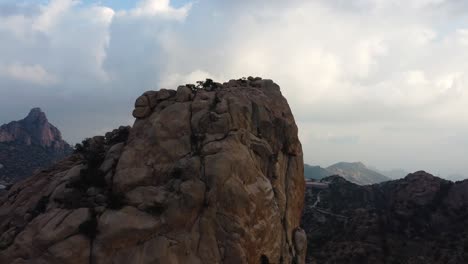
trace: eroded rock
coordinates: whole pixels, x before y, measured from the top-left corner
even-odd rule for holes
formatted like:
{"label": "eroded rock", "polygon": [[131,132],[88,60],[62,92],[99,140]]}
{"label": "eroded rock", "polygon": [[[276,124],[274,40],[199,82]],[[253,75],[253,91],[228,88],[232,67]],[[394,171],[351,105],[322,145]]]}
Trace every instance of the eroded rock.
{"label": "eroded rock", "polygon": [[[0,263],[81,263],[86,260],[97,263],[305,263],[305,236],[299,226],[304,196],[304,184],[302,151],[292,113],[278,86],[271,81],[258,78],[249,78],[221,84],[210,81],[197,86],[185,85],[173,90],[148,91],[136,100],[133,114],[137,119],[129,134],[119,130],[102,137],[96,137],[86,141],[80,153],[49,170],[13,187],[0,203],[0,230],[3,234],[0,238]],[[44,234],[52,223],[56,229]]]}

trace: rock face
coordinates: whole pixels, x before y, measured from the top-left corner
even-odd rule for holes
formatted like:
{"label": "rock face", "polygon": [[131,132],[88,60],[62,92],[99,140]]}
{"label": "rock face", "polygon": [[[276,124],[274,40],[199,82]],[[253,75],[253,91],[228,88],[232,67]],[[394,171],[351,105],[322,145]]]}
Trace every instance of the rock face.
{"label": "rock face", "polygon": [[306,204],[302,220],[302,224],[307,233],[309,245],[307,263],[348,263],[403,263],[414,264],[433,263],[437,264],[456,263],[468,263],[468,180],[455,183],[438,178],[422,171],[411,174],[402,179],[369,186],[361,186],[351,183],[340,177],[334,176],[323,179],[322,182],[330,182],[328,189],[308,189],[306,195]]}
{"label": "rock face", "polygon": [[33,108],[30,112],[27,117],[19,121],[14,121],[4,125],[0,126],[0,181],[13,182],[24,178],[31,175],[38,168],[46,167],[70,154],[72,150],[70,146],[63,140],[59,130],[48,122],[46,115],[38,108]]}
{"label": "rock face", "polygon": [[299,227],[304,195],[303,156],[293,116],[277,85],[271,81],[258,78],[249,78],[220,84],[208,81],[197,87],[189,85],[179,87],[177,91],[167,90],[147,92],[136,100],[134,115],[137,119],[128,136],[123,128],[103,137],[96,137],[85,142],[72,157],[12,187],[0,203],[0,263],[219,263],[304,263],[307,244],[305,232]]}

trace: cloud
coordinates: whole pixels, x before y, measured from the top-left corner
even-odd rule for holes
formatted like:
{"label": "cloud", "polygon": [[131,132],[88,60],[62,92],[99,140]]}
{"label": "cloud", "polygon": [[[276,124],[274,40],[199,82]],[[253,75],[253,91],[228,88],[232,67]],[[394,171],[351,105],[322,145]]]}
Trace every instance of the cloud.
{"label": "cloud", "polygon": [[[63,134],[73,142],[106,128],[129,122],[133,100],[144,91],[161,87],[175,88],[180,84],[211,78],[219,81],[251,75],[274,79],[281,87],[298,121],[307,163],[329,164],[339,160],[359,160],[382,167],[401,167],[414,168],[413,164],[439,169],[468,170],[458,138],[468,129],[468,52],[468,19],[465,15],[468,5],[462,1],[438,0],[408,0],[404,1],[368,0],[351,1],[333,0],[305,1],[257,0],[222,1],[208,0],[188,2],[177,7],[169,0],[139,0],[133,8],[117,12],[101,4],[73,1],[55,0],[42,5],[31,2],[22,5],[12,1],[7,5],[0,5],[0,73],[0,91],[10,96],[0,98],[0,121],[10,121],[14,113],[39,104],[62,126]],[[442,158],[441,153],[451,154]]]}
{"label": "cloud", "polygon": [[27,82],[29,83],[43,86],[57,83],[59,81],[57,77],[48,72],[40,65],[28,65],[16,64],[6,65],[7,66],[0,65],[0,76],[7,78],[13,78],[11,79]]}
{"label": "cloud", "polygon": [[179,8],[175,8],[170,5],[170,0],[143,0],[138,2],[136,7],[128,12],[123,10],[119,15],[144,16],[148,17],[155,16],[167,19],[184,20],[187,16],[189,11],[192,6],[191,3],[186,4]]}
{"label": "cloud", "polygon": [[168,77],[163,77],[159,85],[159,87],[170,87],[172,88],[180,86],[178,85],[190,84],[194,84],[198,81],[204,80],[207,79],[220,80],[224,80],[225,78],[218,77],[214,76],[207,72],[202,70],[196,70],[187,74],[179,74],[177,73],[166,76]]}
{"label": "cloud", "polygon": [[71,8],[79,2],[72,0],[51,0],[47,5],[41,6],[41,14],[37,17],[33,23],[33,29],[40,31],[45,32],[49,31],[61,18],[61,16],[65,14]]}

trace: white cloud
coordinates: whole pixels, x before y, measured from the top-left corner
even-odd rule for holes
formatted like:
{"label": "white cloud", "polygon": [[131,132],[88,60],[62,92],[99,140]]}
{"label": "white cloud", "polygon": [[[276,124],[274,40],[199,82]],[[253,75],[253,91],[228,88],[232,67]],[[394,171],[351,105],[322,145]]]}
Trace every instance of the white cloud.
{"label": "white cloud", "polygon": [[33,84],[40,85],[47,85],[54,84],[58,82],[58,78],[49,72],[40,65],[30,65],[14,64],[9,65],[0,65],[0,76]]}
{"label": "white cloud", "polygon": [[2,31],[6,32],[10,32],[16,36],[16,37],[21,39],[25,39],[28,33],[27,29],[30,22],[30,19],[22,15],[11,15],[13,16],[3,17],[0,21],[0,32]]}
{"label": "white cloud", "polygon": [[61,18],[68,10],[78,3],[78,1],[72,0],[51,0],[48,4],[41,7],[41,14],[37,17],[33,23],[33,28],[39,31],[46,32],[50,30]]}
{"label": "white cloud", "polygon": [[162,18],[180,20],[184,20],[188,14],[189,11],[192,6],[191,2],[179,8],[172,7],[169,0],[143,0],[138,2],[136,7],[128,12],[123,11],[122,14],[129,14],[133,16],[157,16]]}
{"label": "white cloud", "polygon": [[194,84],[198,81],[202,81],[206,79],[220,80],[224,80],[226,78],[222,78],[218,76],[214,76],[211,74],[205,71],[201,70],[196,70],[185,75],[176,73],[175,74],[171,74],[166,77],[165,78],[164,76],[159,85],[159,87],[166,87],[174,89],[180,85],[189,84]]}

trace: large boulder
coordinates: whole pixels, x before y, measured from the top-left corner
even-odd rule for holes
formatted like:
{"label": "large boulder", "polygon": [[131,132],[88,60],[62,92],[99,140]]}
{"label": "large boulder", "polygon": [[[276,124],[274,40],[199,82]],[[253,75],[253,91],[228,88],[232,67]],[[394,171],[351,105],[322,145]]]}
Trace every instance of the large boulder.
{"label": "large boulder", "polygon": [[134,115],[137,119],[126,140],[118,134],[88,139],[77,154],[56,166],[12,187],[0,202],[0,263],[109,263],[305,263],[306,236],[299,226],[304,196],[303,157],[295,122],[290,109],[278,86],[270,80],[250,78],[221,84],[210,81],[197,86],[181,86],[176,90],[149,91],[136,100]]}

